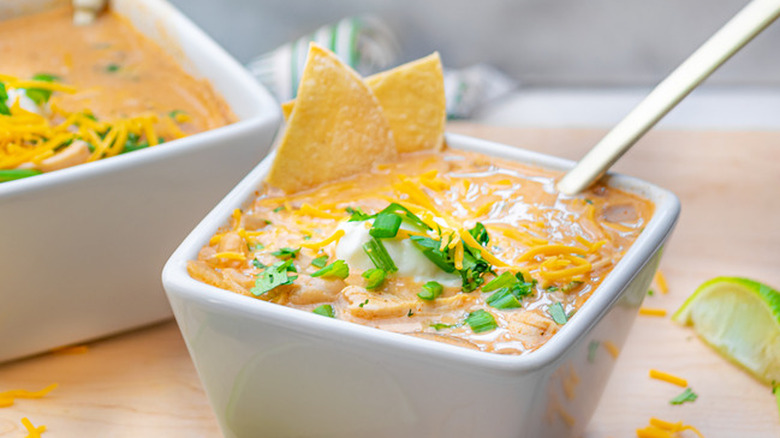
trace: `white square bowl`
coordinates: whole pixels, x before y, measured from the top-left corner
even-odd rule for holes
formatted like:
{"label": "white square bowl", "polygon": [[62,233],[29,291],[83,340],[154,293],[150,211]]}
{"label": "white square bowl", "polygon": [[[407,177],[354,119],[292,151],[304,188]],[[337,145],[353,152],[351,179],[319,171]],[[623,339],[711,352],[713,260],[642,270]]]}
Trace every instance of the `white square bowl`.
{"label": "white square bowl", "polygon": [[[194,229],[169,260],[163,271],[163,282],[180,328],[225,437],[285,437],[392,438],[525,437],[530,438],[579,436],[596,406],[615,361],[613,354],[623,345],[658,264],[662,247],[679,216],[679,200],[670,192],[627,176],[610,175],[609,184],[651,199],[656,210],[641,235],[580,310],[551,340],[537,350],[521,356],[506,356],[472,350],[337,320],[232,293],[194,280],[187,274],[186,265],[234,211],[249,202],[268,170],[273,156],[269,156],[254,170]],[[447,135],[448,146],[554,169],[568,169],[572,162],[464,136]]]}
{"label": "white square bowl", "polygon": [[[168,318],[172,315],[160,284],[159,271],[174,248],[203,215],[266,155],[280,122],[280,112],[273,98],[236,61],[180,13],[163,0],[117,0],[110,3],[113,10],[129,19],[140,32],[153,39],[193,76],[208,80],[237,116],[237,123],[169,142],[164,145],[0,185],[0,265],[2,269],[0,297],[0,362],[21,357],[66,344],[77,343]],[[43,0],[31,0],[4,5],[0,10],[0,19],[62,3]]]}

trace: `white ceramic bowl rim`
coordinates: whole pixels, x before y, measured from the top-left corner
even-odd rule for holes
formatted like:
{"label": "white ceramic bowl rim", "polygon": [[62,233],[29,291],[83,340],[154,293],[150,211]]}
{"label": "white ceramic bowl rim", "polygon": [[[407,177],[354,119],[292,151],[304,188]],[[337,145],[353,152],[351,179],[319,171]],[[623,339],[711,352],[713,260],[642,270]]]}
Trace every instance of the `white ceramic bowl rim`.
{"label": "white ceramic bowl rim", "polygon": [[[219,203],[188,236],[168,261],[163,271],[163,281],[168,292],[253,317],[262,318],[265,323],[275,323],[290,329],[324,337],[343,336],[353,342],[365,342],[409,350],[436,360],[449,361],[505,372],[528,371],[541,368],[561,357],[563,352],[576,344],[577,339],[587,334],[621,296],[624,289],[661,246],[671,231],[681,209],[678,199],[670,192],[635,178],[617,174],[609,174],[608,184],[642,195],[655,203],[655,213],[640,236],[577,313],[562,327],[560,331],[537,350],[517,356],[482,352],[329,318],[229,292],[193,279],[187,273],[186,264],[224,223],[232,210],[251,200],[256,186],[270,166],[275,154],[270,154]],[[455,149],[464,148],[498,157],[508,158],[543,167],[562,170],[573,167],[574,162],[513,147],[459,135],[447,134],[448,143]]]}

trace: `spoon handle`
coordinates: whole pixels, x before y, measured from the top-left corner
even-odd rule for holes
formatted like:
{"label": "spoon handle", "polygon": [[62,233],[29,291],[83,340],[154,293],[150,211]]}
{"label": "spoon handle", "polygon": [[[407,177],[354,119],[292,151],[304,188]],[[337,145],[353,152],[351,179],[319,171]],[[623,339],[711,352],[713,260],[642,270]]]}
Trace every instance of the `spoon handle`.
{"label": "spoon handle", "polygon": [[627,150],[665,115],[722,64],[780,16],[780,0],[753,0],[740,11],[697,50],[651,91],[649,95],[596,144],[557,184],[558,190],[564,194],[573,195],[585,189],[606,172]]}

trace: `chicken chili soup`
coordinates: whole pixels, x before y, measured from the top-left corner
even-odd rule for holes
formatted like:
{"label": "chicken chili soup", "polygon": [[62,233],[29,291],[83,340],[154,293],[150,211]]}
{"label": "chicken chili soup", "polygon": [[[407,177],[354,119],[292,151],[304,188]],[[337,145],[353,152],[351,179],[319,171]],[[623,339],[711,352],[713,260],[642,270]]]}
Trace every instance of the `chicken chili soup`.
{"label": "chicken chili soup", "polygon": [[518,354],[534,350],[553,336],[579,309],[631,245],[654,212],[652,203],[633,194],[600,185],[575,198],[558,194],[553,185],[561,173],[469,152],[447,151],[402,154],[396,161],[375,166],[371,171],[324,184],[309,190],[288,194],[265,184],[249,207],[234,212],[230,225],[219,231],[188,266],[189,275],[206,283],[254,298],[360,324],[488,352]]}
{"label": "chicken chili soup", "polygon": [[72,25],[72,8],[62,8],[0,22],[0,182],[27,177],[158,145],[165,142],[231,123],[236,119],[228,107],[207,82],[193,78],[182,70],[168,54],[134,29],[125,19],[111,12],[103,14],[92,25],[78,26]]}

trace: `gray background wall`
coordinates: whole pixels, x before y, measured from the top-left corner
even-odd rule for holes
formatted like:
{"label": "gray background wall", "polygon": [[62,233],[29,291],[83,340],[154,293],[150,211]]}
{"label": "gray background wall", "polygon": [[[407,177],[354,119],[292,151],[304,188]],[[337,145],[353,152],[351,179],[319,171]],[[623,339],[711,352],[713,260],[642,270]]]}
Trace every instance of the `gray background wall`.
{"label": "gray background wall", "polygon": [[[383,17],[400,36],[404,61],[436,51],[441,51],[446,67],[462,67],[479,62],[489,62],[530,86],[581,86],[650,85],[661,79],[745,4],[746,0],[431,0],[349,0],[331,1],[297,0],[171,0],[243,62],[326,24],[350,15],[372,13]],[[780,86],[780,22],[768,29],[712,77],[708,84],[763,86]]]}

